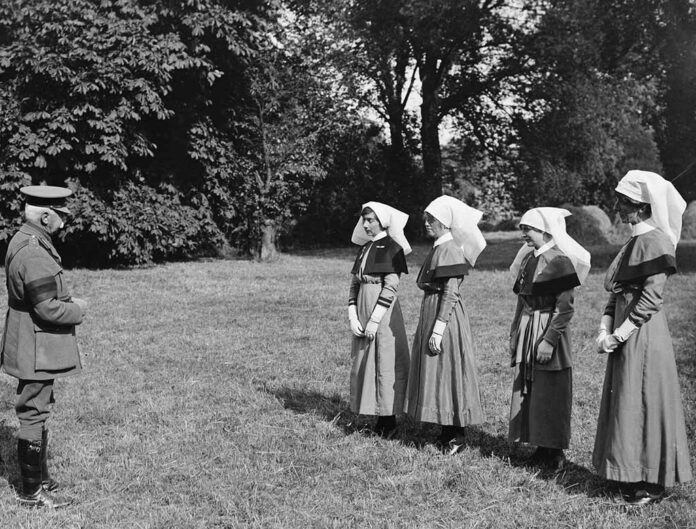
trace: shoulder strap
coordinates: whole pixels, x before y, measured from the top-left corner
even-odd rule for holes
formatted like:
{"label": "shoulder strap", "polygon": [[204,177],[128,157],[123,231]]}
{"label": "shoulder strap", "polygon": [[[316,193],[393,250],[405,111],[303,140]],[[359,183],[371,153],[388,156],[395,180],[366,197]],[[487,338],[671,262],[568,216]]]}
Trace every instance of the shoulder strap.
{"label": "shoulder strap", "polygon": [[29,238],[20,243],[13,253],[7,256],[5,266],[6,272],[9,271],[9,267],[11,263],[21,250],[28,246],[32,240]]}

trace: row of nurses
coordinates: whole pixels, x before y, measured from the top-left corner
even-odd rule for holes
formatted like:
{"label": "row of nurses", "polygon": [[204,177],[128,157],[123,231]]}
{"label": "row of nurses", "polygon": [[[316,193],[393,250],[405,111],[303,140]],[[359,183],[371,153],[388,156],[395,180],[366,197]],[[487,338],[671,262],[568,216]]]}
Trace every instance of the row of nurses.
{"label": "row of nurses", "polygon": [[[464,442],[463,426],[484,423],[469,320],[460,293],[462,282],[486,244],[477,225],[483,213],[450,196],[436,198],[424,211],[426,233],[435,240],[418,274],[417,285],[424,292],[411,353],[397,296],[400,275],[408,272],[405,257],[412,250],[403,233],[408,215],[380,202],[365,203],[351,240],[362,247],[353,265],[349,299],[349,320],[352,333],[351,408],[354,413],[377,416],[376,432],[390,438],[396,430],[396,415],[404,412],[414,420],[442,425],[439,441],[449,453],[456,453]],[[598,352],[609,354],[593,459],[600,476],[622,483],[621,490],[627,502],[641,504],[659,500],[667,487],[692,479],[674,356],[662,306],[662,293],[667,277],[676,271],[675,255],[685,203],[673,186],[654,172],[630,171],[616,186],[619,215],[634,231],[609,268],[605,285],[610,294],[601,322],[597,343]],[[565,232],[565,217],[571,213],[561,208],[532,208],[521,217],[520,225],[525,243],[510,267],[516,278],[513,288],[517,302],[510,334],[510,363],[515,369],[510,412],[509,440],[537,446],[530,461],[558,470],[565,464],[564,450],[569,447],[572,403],[572,350],[568,328],[573,312],[575,288],[583,283],[590,269],[590,254]]]}

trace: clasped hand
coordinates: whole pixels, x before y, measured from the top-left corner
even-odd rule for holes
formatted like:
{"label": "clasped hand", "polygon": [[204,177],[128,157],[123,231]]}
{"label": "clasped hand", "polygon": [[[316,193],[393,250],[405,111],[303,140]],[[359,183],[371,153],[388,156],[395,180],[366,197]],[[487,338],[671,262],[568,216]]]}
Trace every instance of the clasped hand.
{"label": "clasped hand", "polygon": [[545,340],[542,340],[537,347],[536,360],[538,363],[543,364],[548,363],[551,359],[553,353],[554,347],[550,343]]}
{"label": "clasped hand", "polygon": [[596,340],[597,352],[601,354],[613,352],[618,346],[621,343],[615,335],[607,333],[605,330],[601,330]]}
{"label": "clasped hand", "polygon": [[352,318],[348,321],[350,321],[350,327],[351,331],[355,336],[360,338],[365,336],[363,327],[362,326],[357,318]]}

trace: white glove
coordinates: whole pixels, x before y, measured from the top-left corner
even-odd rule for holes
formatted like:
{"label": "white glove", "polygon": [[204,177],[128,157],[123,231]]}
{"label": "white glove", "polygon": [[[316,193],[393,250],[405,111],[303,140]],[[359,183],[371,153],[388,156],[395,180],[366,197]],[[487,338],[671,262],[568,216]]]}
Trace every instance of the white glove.
{"label": "white glove", "polygon": [[615,329],[613,334],[617,338],[619,342],[623,343],[639,328],[634,324],[627,318],[619,327]]}
{"label": "white glove", "polygon": [[369,341],[374,340],[375,336],[380,324],[381,320],[388,309],[388,308],[378,304],[374,308],[372,314],[368,323],[365,329],[365,335]]}
{"label": "white glove", "polygon": [[364,331],[362,325],[361,325],[357,315],[357,310],[356,306],[351,304],[348,308],[350,328],[352,333],[357,337],[364,337]]}
{"label": "white glove", "polygon": [[600,353],[609,353],[614,351],[620,343],[616,337],[612,334],[606,334],[603,339],[600,346]]}
{"label": "white glove", "polygon": [[365,337],[370,341],[374,340],[376,334],[380,324],[372,320],[369,320],[365,328]]}
{"label": "white glove", "polygon": [[602,354],[607,353],[612,351],[604,348],[605,340],[608,336],[612,334],[613,328],[613,322],[614,318],[607,314],[606,314],[601,317],[599,332],[598,336],[595,342],[596,344],[597,353]]}
{"label": "white glove", "polygon": [[429,345],[429,350],[435,355],[439,355],[442,351],[441,345],[442,339],[442,335],[434,333],[430,336]]}
{"label": "white glove", "polygon": [[597,353],[602,354],[606,352],[605,350],[604,352],[603,346],[604,340],[609,333],[604,328],[600,328],[599,334],[598,335],[595,341]]}

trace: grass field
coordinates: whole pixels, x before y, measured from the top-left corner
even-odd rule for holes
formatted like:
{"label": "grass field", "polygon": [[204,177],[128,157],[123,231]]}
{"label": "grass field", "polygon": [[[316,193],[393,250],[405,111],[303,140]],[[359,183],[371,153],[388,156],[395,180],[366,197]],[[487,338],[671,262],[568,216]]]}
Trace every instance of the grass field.
{"label": "grass field", "polygon": [[[486,423],[468,430],[468,445],[457,456],[442,456],[433,443],[438,428],[401,421],[399,438],[388,441],[368,435],[369,418],[355,416],[348,410],[349,333],[345,308],[353,249],[308,252],[282,256],[277,264],[224,260],[178,263],[132,270],[73,270],[66,272],[74,294],[92,301],[88,319],[78,330],[85,371],[81,375],[57,381],[51,466],[65,493],[78,499],[74,506],[57,512],[26,511],[15,504],[13,486],[19,480],[16,458],[15,380],[0,374],[0,526],[4,528],[64,528],[401,527],[474,528],[581,527],[585,528],[696,527],[696,484],[674,488],[670,499],[649,507],[628,509],[608,496],[604,482],[593,475],[591,457],[605,361],[591,347],[605,296],[602,269],[595,270],[578,294],[573,329],[576,357],[571,468],[556,475],[523,466],[529,448],[509,446],[506,439],[511,377],[505,348],[515,300],[507,270],[519,242],[493,237],[477,269],[466,278],[463,291],[474,334]],[[694,466],[696,413],[696,244],[679,248],[680,273],[669,280],[665,307],[674,339]],[[400,297],[411,339],[421,295],[414,280],[427,248],[420,245],[408,259],[412,273],[402,279]],[[616,248],[592,248],[596,263],[604,267]]]}

